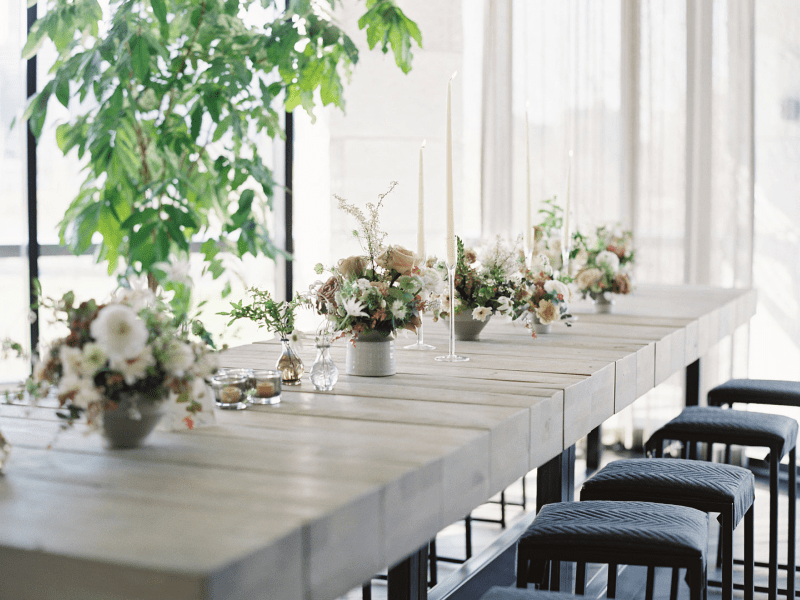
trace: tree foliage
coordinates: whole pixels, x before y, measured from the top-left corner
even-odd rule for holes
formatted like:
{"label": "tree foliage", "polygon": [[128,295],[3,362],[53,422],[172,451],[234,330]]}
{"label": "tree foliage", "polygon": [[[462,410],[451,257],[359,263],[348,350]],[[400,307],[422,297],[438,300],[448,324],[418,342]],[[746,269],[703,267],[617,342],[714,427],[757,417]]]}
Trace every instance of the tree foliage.
{"label": "tree foliage", "polygon": [[[57,144],[65,154],[74,149],[85,162],[85,180],[59,226],[62,239],[75,253],[83,253],[100,233],[98,262],[107,261],[110,274],[122,264],[130,272],[161,276],[153,264],[188,254],[192,239],[201,239],[207,267],[216,279],[224,270],[221,258],[226,251],[236,256],[265,254],[273,259],[279,252],[265,223],[276,184],[259,151],[259,138],[283,136],[277,109],[282,103],[289,112],[300,105],[313,116],[316,93],[323,104],[344,108],[343,83],[358,60],[357,47],[330,15],[338,0],[287,0],[285,8],[272,0],[112,0],[105,15],[97,0],[50,0],[46,13],[34,24],[23,52],[24,59],[34,56],[47,38],[53,42],[58,54],[47,85],[29,101],[25,116],[37,138],[41,133],[51,99],[70,108],[70,120],[56,127]],[[366,29],[370,49],[379,43],[384,53],[392,48],[397,64],[404,72],[410,71],[412,39],[421,45],[420,31],[392,0],[368,0],[358,28]],[[273,16],[268,22],[252,25],[254,11]]]}

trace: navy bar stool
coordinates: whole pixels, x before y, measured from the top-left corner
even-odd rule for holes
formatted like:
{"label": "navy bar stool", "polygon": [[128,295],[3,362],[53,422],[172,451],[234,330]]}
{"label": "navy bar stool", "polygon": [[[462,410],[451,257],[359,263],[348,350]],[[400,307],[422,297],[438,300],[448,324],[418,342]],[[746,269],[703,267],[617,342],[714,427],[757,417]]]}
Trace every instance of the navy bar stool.
{"label": "navy bar stool", "polygon": [[[705,512],[720,513],[720,522],[723,539],[725,561],[723,565],[722,597],[726,600],[731,600],[733,596],[733,532],[744,517],[745,523],[745,564],[744,585],[736,586],[744,591],[745,600],[753,600],[753,508],[755,495],[753,474],[746,469],[729,465],[687,460],[654,458],[650,459],[628,459],[615,461],[609,464],[584,483],[581,492],[581,500],[598,500],[660,502],[690,507]],[[652,599],[654,576],[653,569],[648,569],[647,600]],[[677,571],[673,571],[672,598],[677,592]]]}
{"label": "navy bar stool", "polygon": [[[706,596],[706,559],[708,518],[706,513],[683,506],[643,502],[584,501],[546,504],[517,543],[517,587],[525,588],[529,582],[541,585],[547,580],[546,573],[550,561],[564,561],[580,563],[625,564],[658,567],[686,568],[689,573],[691,600],[703,600]],[[616,569],[609,569],[607,597],[614,598],[616,593]],[[585,569],[578,568],[575,591],[579,596],[585,593]],[[553,577],[550,585],[557,588],[559,581]]]}
{"label": "navy bar stool", "polygon": [[653,434],[646,446],[647,452],[657,457],[662,457],[664,442],[668,440],[681,441],[688,445],[690,459],[696,457],[696,443],[708,443],[710,452],[713,443],[746,446],[767,447],[770,451],[770,515],[769,538],[769,580],[767,589],[756,586],[755,591],[767,592],[770,600],[777,600],[778,550],[778,519],[779,465],[783,456],[789,455],[789,478],[788,487],[789,503],[788,526],[788,571],[792,576],[787,577],[787,589],[779,591],[792,599],[795,594],[795,577],[796,495],[796,445],[798,425],[794,419],[778,415],[722,409],[717,407],[687,407],[681,414]]}
{"label": "navy bar stool", "polygon": [[512,587],[504,587],[496,586],[489,589],[485,594],[481,596],[480,600],[585,600],[582,596],[578,596],[564,592],[554,592],[538,590],[521,589]]}

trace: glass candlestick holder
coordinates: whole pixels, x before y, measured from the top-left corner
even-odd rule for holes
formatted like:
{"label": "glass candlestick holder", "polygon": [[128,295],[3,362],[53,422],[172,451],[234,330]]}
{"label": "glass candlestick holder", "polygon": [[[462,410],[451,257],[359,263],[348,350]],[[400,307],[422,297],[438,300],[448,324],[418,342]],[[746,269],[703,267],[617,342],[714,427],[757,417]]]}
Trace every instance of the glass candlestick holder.
{"label": "glass candlestick holder", "polygon": [[420,312],[420,324],[417,330],[417,339],[416,343],[408,345],[403,347],[403,349],[408,350],[422,350],[426,351],[435,349],[435,346],[428,344],[424,343],[424,318],[422,312]]}
{"label": "glass candlestick holder", "polygon": [[449,352],[447,355],[435,357],[435,360],[445,362],[460,362],[469,361],[468,357],[455,354],[455,320],[454,316],[455,296],[455,277],[456,263],[447,265],[448,274],[449,294],[450,303],[449,311],[450,315],[449,322]]}

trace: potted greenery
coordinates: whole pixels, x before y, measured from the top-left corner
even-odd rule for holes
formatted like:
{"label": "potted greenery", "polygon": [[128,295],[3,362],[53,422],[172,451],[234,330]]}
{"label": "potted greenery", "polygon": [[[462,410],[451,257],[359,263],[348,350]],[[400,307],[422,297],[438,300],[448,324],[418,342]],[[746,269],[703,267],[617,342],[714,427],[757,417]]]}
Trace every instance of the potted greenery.
{"label": "potted greenery", "polygon": [[[30,100],[24,116],[37,138],[41,134],[49,102],[54,98],[70,110],[70,119],[56,128],[57,144],[65,154],[74,149],[86,165],[84,182],[60,224],[61,239],[74,253],[83,253],[99,235],[98,262],[106,261],[111,274],[122,262],[128,274],[146,274],[153,290],[159,281],[168,286],[168,273],[157,264],[169,264],[188,255],[191,240],[201,238],[206,270],[216,278],[223,273],[222,254],[276,256],[279,252],[266,225],[275,183],[259,152],[259,135],[283,136],[276,107],[282,102],[288,112],[301,105],[312,116],[317,90],[322,103],[344,107],[342,79],[359,59],[356,46],[327,12],[337,1],[287,0],[281,11],[276,0],[262,0],[258,4],[274,17],[254,25],[247,15],[255,0],[111,0],[105,13],[97,0],[49,0],[45,14],[33,24],[22,57],[31,59],[49,37],[58,52],[46,86]],[[392,48],[397,65],[405,72],[410,71],[412,39],[421,44],[420,31],[391,0],[366,0],[366,11],[357,24],[366,31],[370,49],[380,44],[384,52]],[[174,288],[177,303],[188,304],[189,287]]]}

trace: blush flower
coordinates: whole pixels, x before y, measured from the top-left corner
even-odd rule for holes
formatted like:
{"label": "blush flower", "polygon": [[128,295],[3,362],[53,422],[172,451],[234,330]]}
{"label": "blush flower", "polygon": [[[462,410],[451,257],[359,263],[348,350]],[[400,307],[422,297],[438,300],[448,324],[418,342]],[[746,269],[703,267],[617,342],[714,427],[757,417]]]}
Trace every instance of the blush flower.
{"label": "blush flower", "polygon": [[539,305],[536,311],[536,314],[542,324],[548,324],[557,321],[559,316],[558,310],[554,304],[547,300],[542,300]]}

